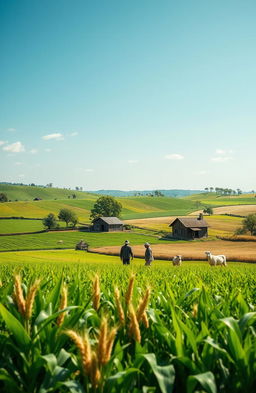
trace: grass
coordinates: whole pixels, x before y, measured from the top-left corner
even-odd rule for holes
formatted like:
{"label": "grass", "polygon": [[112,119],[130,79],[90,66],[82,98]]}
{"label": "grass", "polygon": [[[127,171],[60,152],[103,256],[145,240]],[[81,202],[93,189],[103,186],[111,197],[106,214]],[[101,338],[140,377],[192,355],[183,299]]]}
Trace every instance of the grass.
{"label": "grass", "polygon": [[[228,216],[222,215],[213,215],[211,216],[206,216],[204,217],[208,224],[209,224],[209,228],[208,232],[209,236],[224,235],[230,235],[234,233],[237,228],[241,226],[242,219],[237,217]],[[155,218],[149,219],[151,218],[141,219],[134,219],[127,221],[127,225],[128,224],[134,225],[139,227],[152,229],[157,231],[161,231],[170,232],[169,224],[176,218],[174,217],[165,217],[161,218],[159,217]]]}
{"label": "grass", "polygon": [[70,190],[58,188],[54,188],[31,186],[18,186],[14,185],[0,184],[0,192],[7,193],[8,200],[15,201],[15,200],[22,201],[28,201],[32,200],[37,197],[42,198],[43,200],[66,199],[74,194],[80,199],[97,199],[96,195],[80,191]]}
{"label": "grass", "polygon": [[151,234],[144,235],[141,233],[124,232],[112,233],[104,233],[78,232],[71,231],[73,232],[52,232],[36,234],[22,235],[17,235],[0,237],[0,251],[39,249],[69,248],[73,249],[78,242],[83,239],[93,248],[98,247],[116,245],[121,245],[128,238],[132,244],[143,244],[148,241],[153,244],[159,242],[159,239],[155,236]]}
{"label": "grass", "polygon": [[[240,393],[245,392],[254,393],[256,384],[256,338],[255,334],[256,320],[256,283],[255,266],[231,262],[227,268],[210,268],[205,262],[186,262],[179,269],[166,262],[156,261],[151,268],[144,267],[141,260],[135,261],[131,267],[123,266],[118,258],[89,254],[85,252],[64,251],[53,251],[6,253],[0,254],[0,275],[3,284],[0,288],[1,367],[0,374],[0,389],[2,393],[32,393],[36,392],[81,393],[89,392],[100,393],[179,392]],[[136,273],[134,289],[131,293],[131,300],[137,316],[148,285],[152,288],[149,303],[144,303],[144,322],[131,317],[131,309],[124,300],[131,272]],[[92,347],[98,360],[88,373],[83,365],[91,365],[88,351],[81,356],[82,342],[68,338],[67,331],[78,337],[86,332],[88,338],[87,345]],[[110,354],[105,364],[100,363],[109,337],[104,326],[106,316],[108,329],[116,328]],[[96,290],[92,291],[92,281],[96,271],[100,278],[99,307],[95,307]],[[22,285],[13,297],[13,272],[19,272],[22,278]],[[119,288],[124,318],[121,325],[120,313],[114,295],[114,286]],[[26,299],[25,305],[30,304],[31,314],[22,313],[22,296]],[[33,288],[32,283],[39,277],[42,281]],[[66,300],[63,304],[63,293],[67,293]],[[58,324],[60,314],[64,317]],[[97,380],[94,371],[97,367]]]}
{"label": "grass", "polygon": [[41,220],[22,220],[14,219],[16,220],[8,219],[1,219],[0,222],[0,232],[1,234],[10,233],[19,233],[26,232],[39,231],[44,229],[44,227]]}
{"label": "grass", "polygon": [[246,194],[227,196],[222,196],[218,195],[214,192],[210,193],[207,193],[195,194],[185,197],[183,199],[197,202],[196,201],[200,202],[202,205],[209,206],[220,206],[237,205],[256,204],[256,201],[255,194]]}
{"label": "grass", "polygon": [[[16,217],[39,218],[43,218],[50,212],[51,212],[57,215],[61,208],[69,208],[75,212],[81,222],[85,223],[89,222],[90,211],[96,199],[92,199],[80,200],[62,200],[52,201],[48,200],[24,202],[9,202],[0,204],[0,217]],[[123,207],[121,218],[124,219],[162,216],[173,215],[185,215],[195,210],[195,203],[190,201],[184,201],[180,199],[170,198],[152,198],[148,197],[142,198],[138,197],[136,198],[119,198],[119,201],[122,203]]]}

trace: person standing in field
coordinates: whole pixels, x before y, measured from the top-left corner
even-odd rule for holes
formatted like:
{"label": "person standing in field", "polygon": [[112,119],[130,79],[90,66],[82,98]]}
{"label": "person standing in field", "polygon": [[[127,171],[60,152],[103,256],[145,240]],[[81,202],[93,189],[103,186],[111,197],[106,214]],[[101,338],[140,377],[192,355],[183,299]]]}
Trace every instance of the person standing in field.
{"label": "person standing in field", "polygon": [[149,243],[145,243],[144,245],[145,247],[145,266],[151,266],[151,264],[154,259],[153,255],[152,250]]}
{"label": "person standing in field", "polygon": [[120,253],[120,258],[122,261],[124,266],[125,265],[129,265],[130,263],[130,259],[133,259],[133,252],[131,246],[129,246],[129,242],[127,239],[124,244],[121,248]]}

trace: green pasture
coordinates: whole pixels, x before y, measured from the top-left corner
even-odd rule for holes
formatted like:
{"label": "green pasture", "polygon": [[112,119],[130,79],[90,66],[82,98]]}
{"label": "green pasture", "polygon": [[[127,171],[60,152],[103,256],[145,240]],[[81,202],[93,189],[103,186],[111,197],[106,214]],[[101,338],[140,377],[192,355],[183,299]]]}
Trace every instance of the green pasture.
{"label": "green pasture", "polygon": [[210,193],[208,193],[194,194],[183,198],[184,200],[188,200],[200,203],[202,205],[211,205],[215,207],[226,206],[239,205],[256,204],[256,201],[255,194],[246,194],[227,196],[221,196],[217,194],[214,192]]}
{"label": "green pasture", "polygon": [[1,219],[0,222],[0,234],[11,233],[19,233],[26,232],[39,231],[44,229],[44,227],[41,220],[32,220],[12,219]]}
{"label": "green pasture", "polygon": [[15,250],[52,249],[56,248],[61,249],[69,248],[74,249],[76,244],[82,239],[88,243],[91,248],[118,245],[122,245],[127,238],[133,245],[138,244],[143,244],[148,240],[151,244],[155,244],[161,242],[155,235],[129,232],[107,233],[79,232],[81,231],[71,231],[67,232],[51,232],[35,234],[4,236],[0,237],[0,250],[2,251]]}
{"label": "green pasture", "polygon": [[[57,215],[60,209],[67,208],[75,212],[78,217],[80,222],[85,223],[89,223],[90,211],[95,203],[95,199],[85,199],[83,200],[74,199],[70,200],[52,200],[32,201],[14,202],[0,203],[0,217],[15,217],[38,218],[43,218],[51,212]],[[185,215],[197,209],[197,205],[192,201],[187,201],[180,199],[164,197],[162,198],[140,197],[135,198],[119,198],[119,200],[122,204],[123,207],[121,217],[123,219],[154,217],[176,215]]]}
{"label": "green pasture", "polygon": [[56,279],[62,272],[72,280],[78,274],[83,275],[83,281],[90,280],[93,272],[97,272],[100,276],[102,281],[111,289],[115,283],[124,288],[131,272],[135,272],[138,277],[138,285],[145,285],[150,284],[155,290],[155,296],[161,289],[164,290],[168,284],[175,289],[175,292],[180,293],[187,291],[196,286],[200,286],[205,285],[210,288],[218,288],[215,294],[224,293],[236,289],[238,294],[240,289],[244,294],[251,292],[249,296],[251,301],[256,302],[256,264],[247,264],[240,262],[229,262],[228,267],[224,269],[220,267],[210,268],[206,261],[184,261],[180,268],[174,267],[170,261],[155,260],[150,268],[144,266],[144,260],[136,257],[132,262],[130,266],[123,266],[119,257],[90,253],[82,251],[68,250],[37,250],[33,251],[5,252],[0,253],[0,277],[2,281],[6,274],[10,276],[16,271],[21,271],[28,277],[33,276],[44,277],[51,271],[51,275],[56,273]]}
{"label": "green pasture", "polygon": [[22,201],[30,201],[37,197],[45,200],[64,199],[68,199],[68,196],[72,198],[72,194],[75,194],[77,198],[82,199],[97,199],[97,195],[80,191],[71,190],[59,188],[42,187],[21,185],[20,186],[16,185],[0,184],[0,192],[6,193],[8,197],[8,200],[15,201],[15,200]]}
{"label": "green pasture", "polygon": [[[155,261],[151,267],[145,267],[142,260],[135,260],[131,266],[123,266],[118,258],[71,250],[0,253],[0,338],[1,350],[0,393],[33,393],[38,392],[55,393],[141,393],[196,393],[254,393],[256,384],[256,290],[256,264],[231,263],[225,268],[212,268],[205,262],[186,262],[180,267],[173,267],[170,262]],[[128,302],[126,294],[131,273],[135,273],[134,287]],[[85,332],[88,338],[86,348],[92,348],[94,363],[90,362],[90,351],[84,351]],[[95,292],[93,282],[96,272],[99,277],[99,290]],[[120,295],[119,306],[114,295],[114,287],[118,287]],[[17,278],[14,286],[13,274],[20,274],[22,286]],[[137,322],[135,331],[132,321],[132,308]],[[94,367],[98,368],[98,380],[94,378]],[[149,286],[151,291],[149,298],[144,297]],[[139,319],[142,303],[144,319]],[[24,312],[22,306],[22,297],[26,299]],[[106,348],[110,348],[110,355],[106,358]],[[108,342],[113,328],[111,347]],[[123,319],[120,318],[120,307],[123,311]],[[81,340],[74,340],[78,333]],[[101,359],[106,359],[104,364],[100,363]]]}

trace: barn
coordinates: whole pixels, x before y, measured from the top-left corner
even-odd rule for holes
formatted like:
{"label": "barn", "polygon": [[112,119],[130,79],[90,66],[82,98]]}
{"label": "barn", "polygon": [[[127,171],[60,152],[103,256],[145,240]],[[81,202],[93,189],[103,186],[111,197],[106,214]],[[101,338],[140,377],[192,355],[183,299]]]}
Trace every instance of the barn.
{"label": "barn", "polygon": [[198,215],[200,216],[197,218],[177,218],[168,226],[173,228],[172,229],[172,236],[175,238],[187,240],[193,240],[199,238],[207,237],[208,235],[208,227],[209,227],[208,223],[204,220],[202,215]]}
{"label": "barn", "polygon": [[123,231],[123,222],[116,217],[100,217],[93,220],[92,231],[102,232],[119,231]]}

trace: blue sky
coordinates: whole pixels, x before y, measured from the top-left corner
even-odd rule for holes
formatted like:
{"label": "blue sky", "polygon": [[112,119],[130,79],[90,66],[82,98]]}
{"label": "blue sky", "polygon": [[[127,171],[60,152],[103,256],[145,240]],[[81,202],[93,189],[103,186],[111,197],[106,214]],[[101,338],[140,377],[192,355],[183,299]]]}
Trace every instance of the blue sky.
{"label": "blue sky", "polygon": [[255,0],[208,1],[186,0],[182,2],[162,0],[158,2],[152,0],[124,1],[104,0],[100,1],[38,0],[10,1],[0,0],[0,90],[0,155],[1,181],[43,184],[51,182],[56,186],[65,187],[81,186],[85,189],[136,189],[228,187],[249,190],[256,188],[255,164],[256,126],[256,50]]}

